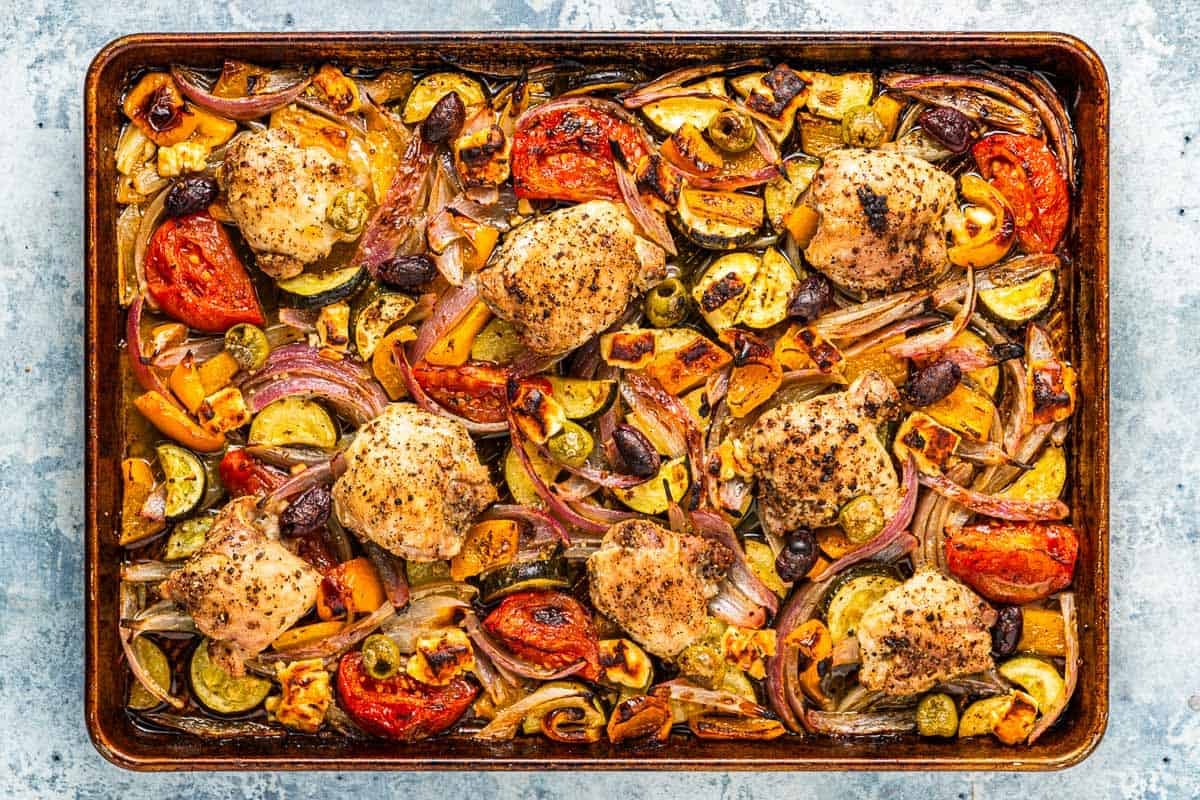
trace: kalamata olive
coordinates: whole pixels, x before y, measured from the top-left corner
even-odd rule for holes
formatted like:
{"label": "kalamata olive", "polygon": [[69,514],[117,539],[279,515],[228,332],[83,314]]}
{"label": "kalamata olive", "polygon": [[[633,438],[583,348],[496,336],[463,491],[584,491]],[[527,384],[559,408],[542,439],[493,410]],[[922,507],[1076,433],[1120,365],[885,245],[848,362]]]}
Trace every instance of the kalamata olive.
{"label": "kalamata olive", "polygon": [[959,383],[962,375],[961,369],[954,361],[940,360],[917,371],[904,388],[905,399],[912,405],[918,407],[928,406],[949,395]]}
{"label": "kalamata olive", "polygon": [[219,188],[216,180],[208,176],[194,175],[176,181],[168,191],[164,205],[164,213],[170,217],[181,217],[205,210],[217,199]]}
{"label": "kalamata olive", "polygon": [[420,254],[407,256],[399,256],[385,262],[378,267],[377,279],[386,286],[393,288],[410,290],[415,289],[431,281],[436,274],[436,268],[432,260],[427,255]]}
{"label": "kalamata olive", "polygon": [[422,124],[421,129],[421,136],[425,141],[435,144],[444,143],[458,136],[463,126],[465,119],[465,107],[462,100],[456,92],[449,92],[436,103]]}
{"label": "kalamata olive", "polygon": [[1020,606],[1002,606],[998,611],[997,619],[991,630],[992,642],[992,654],[996,657],[1007,657],[1016,652],[1023,632],[1023,613]]}
{"label": "kalamata olive", "polygon": [[784,546],[776,558],[775,567],[780,578],[786,582],[793,582],[802,579],[813,567],[818,556],[816,538],[812,531],[807,528],[799,528],[788,536]]}
{"label": "kalamata olive", "polygon": [[949,108],[933,108],[922,112],[919,118],[920,127],[941,144],[956,154],[965,152],[977,136],[976,126],[971,120],[959,111]]}
{"label": "kalamata olive", "polygon": [[999,362],[1015,359],[1023,358],[1025,352],[1025,348],[1021,343],[1015,342],[1003,342],[991,346],[991,355]]}
{"label": "kalamata olive", "polygon": [[324,526],[330,514],[332,500],[330,490],[323,486],[314,486],[291,503],[280,515],[280,532],[286,536],[297,536],[307,534],[317,530]]}
{"label": "kalamata olive", "polygon": [[804,324],[816,319],[827,304],[832,300],[832,286],[829,280],[822,275],[814,274],[800,282],[795,293],[789,302],[788,309],[789,316]]}
{"label": "kalamata olive", "polygon": [[643,433],[629,425],[623,424],[616,427],[613,433],[613,440],[630,474],[643,478],[653,477],[658,471],[661,464],[661,457]]}

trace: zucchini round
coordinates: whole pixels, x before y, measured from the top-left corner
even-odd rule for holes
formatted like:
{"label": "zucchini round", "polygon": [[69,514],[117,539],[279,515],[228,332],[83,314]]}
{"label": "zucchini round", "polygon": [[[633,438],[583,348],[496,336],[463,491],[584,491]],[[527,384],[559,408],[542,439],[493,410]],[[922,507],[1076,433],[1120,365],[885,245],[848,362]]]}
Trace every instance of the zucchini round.
{"label": "zucchini round", "polygon": [[329,449],[337,444],[338,436],[337,429],[328,412],[316,401],[298,396],[290,396],[279,399],[265,407],[252,421],[248,441],[253,444],[270,446],[303,445]]}
{"label": "zucchini round", "polygon": [[165,515],[170,519],[176,519],[188,515],[199,507],[205,495],[207,475],[204,465],[195,454],[177,445],[168,443],[157,446],[156,451],[159,463],[164,473],[166,494]]}
{"label": "zucchini round", "polygon": [[[506,454],[504,464],[504,472],[505,480],[513,500],[517,504],[542,508],[545,504],[537,492],[529,475],[515,452],[510,448]],[[553,482],[562,468],[557,463],[544,461],[539,454],[526,449],[531,464],[545,483]]]}
{"label": "zucchini round", "polygon": [[592,380],[576,378],[549,376],[553,396],[562,407],[568,419],[577,420],[587,420],[605,412],[615,400],[618,391],[616,382],[612,380]]}
{"label": "zucchini round", "polygon": [[550,559],[520,562],[503,566],[485,573],[481,579],[481,600],[485,603],[491,603],[516,592],[558,589],[569,588],[570,581],[565,561],[558,557]]}
{"label": "zucchini round", "polygon": [[1012,659],[999,666],[998,671],[1002,676],[1020,687],[1033,697],[1040,712],[1045,713],[1049,709],[1056,706],[1062,699],[1066,692],[1066,684],[1055,666],[1045,659],[1029,656],[1021,656]]}
{"label": "zucchini round", "polygon": [[[681,233],[696,245],[709,250],[733,250],[756,239],[763,220],[763,204],[760,198],[733,192],[706,192],[688,189],[681,193],[675,220]],[[738,208],[725,210],[733,213],[714,213],[724,202],[735,204]]]}
{"label": "zucchini round", "polygon": [[893,589],[900,585],[900,581],[887,575],[868,575],[857,576],[842,584],[832,595],[826,614],[827,625],[832,639],[835,643],[853,634],[863,615],[873,604]]}
{"label": "zucchini round", "polygon": [[996,317],[1008,323],[1017,324],[1023,323],[1042,313],[1049,305],[1054,295],[1056,283],[1054,273],[1048,269],[1025,281],[1015,285],[979,290],[979,299]]}
{"label": "zucchini round", "polygon": [[867,561],[847,568],[837,575],[825,593],[818,607],[820,615],[827,615],[832,600],[842,586],[855,578],[866,575],[878,575],[890,577],[898,582],[902,581],[902,576],[898,568],[892,565],[876,561]]}
{"label": "zucchini round", "polygon": [[189,675],[194,696],[204,707],[219,714],[240,714],[257,707],[267,696],[272,686],[270,680],[251,675],[236,677],[231,675],[210,659],[208,652],[208,640],[204,639],[194,648],[189,667]]}
{"label": "zucchini round", "polygon": [[367,275],[366,270],[355,265],[323,274],[310,273],[306,272],[292,278],[278,281],[277,285],[281,293],[280,301],[281,305],[307,309],[319,308],[353,296],[363,284]]}

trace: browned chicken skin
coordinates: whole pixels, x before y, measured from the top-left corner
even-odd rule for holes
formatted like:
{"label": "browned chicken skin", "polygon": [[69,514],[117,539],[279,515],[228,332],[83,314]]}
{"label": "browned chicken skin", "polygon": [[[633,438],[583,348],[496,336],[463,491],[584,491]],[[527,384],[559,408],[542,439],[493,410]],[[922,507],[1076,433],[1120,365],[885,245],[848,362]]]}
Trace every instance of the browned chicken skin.
{"label": "browned chicken skin", "polygon": [[333,490],[334,509],[339,520],[363,539],[370,540],[394,554],[417,562],[452,558],[460,551],[469,525],[476,516],[498,498],[486,468],[480,462],[469,434],[461,423],[422,410],[411,403],[393,403],[383,413],[362,427],[346,452],[347,472],[335,482]]}
{"label": "browned chicken skin", "polygon": [[335,243],[353,238],[330,225],[326,217],[329,206],[340,192],[353,187],[351,170],[319,147],[300,147],[293,132],[282,129],[240,135],[229,145],[221,178],[228,197],[228,207],[247,243],[257,255],[256,263],[265,272],[275,278],[291,277],[302,271],[304,266],[326,257]]}
{"label": "browned chicken skin", "polygon": [[992,668],[990,628],[996,619],[996,612],[982,599],[961,583],[933,569],[924,569],[871,605],[862,616],[856,631],[863,659],[858,679],[865,688],[893,695],[907,695],[927,691],[942,681]]}
{"label": "browned chicken skin", "polygon": [[812,181],[804,202],[821,214],[819,226],[804,253],[807,260],[836,283],[852,291],[881,292],[899,290],[929,283],[943,274],[949,266],[945,237],[945,215],[955,200],[955,179],[923,160],[900,153],[860,149],[841,149],[829,153]]}
{"label": "browned chicken skin", "polygon": [[639,236],[620,206],[607,201],[594,201],[554,211],[518,227],[506,236],[491,263],[478,276],[480,294],[495,314],[516,326],[524,345],[541,354],[560,354],[580,346],[618,320],[630,302],[654,281],[664,275],[665,251]]}
{"label": "browned chicken skin", "polygon": [[217,515],[203,547],[159,587],[164,597],[174,601],[191,615],[198,629],[213,641],[211,655],[229,671],[241,675],[244,659],[262,651],[310,610],[316,599],[321,576],[317,570],[285,547],[278,539],[278,520],[274,515],[259,511],[256,498],[249,496],[233,500]]}
{"label": "browned chicken skin", "polygon": [[718,584],[732,563],[732,553],[720,543],[692,535],[673,532],[648,520],[638,519],[619,523],[609,528],[599,549],[587,561],[591,601],[596,609],[612,619],[649,652],[669,659],[702,637],[706,631],[707,603],[718,592]]}
{"label": "browned chicken skin", "polygon": [[846,391],[786,404],[764,413],[745,436],[746,456],[758,481],[759,514],[767,531],[782,535],[798,527],[817,527],[833,524],[841,507],[856,496],[869,494],[877,500],[888,520],[898,511],[901,498],[899,483],[890,456],[878,436],[876,426],[897,416],[900,400],[893,384],[872,370],[856,379]]}

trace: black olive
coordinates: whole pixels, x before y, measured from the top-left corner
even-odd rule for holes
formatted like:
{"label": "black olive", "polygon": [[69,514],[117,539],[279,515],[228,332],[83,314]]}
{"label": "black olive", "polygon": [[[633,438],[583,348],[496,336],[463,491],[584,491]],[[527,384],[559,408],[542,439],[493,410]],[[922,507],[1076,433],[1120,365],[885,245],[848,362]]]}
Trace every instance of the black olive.
{"label": "black olive", "polygon": [[622,423],[613,431],[613,440],[630,474],[642,478],[652,477],[658,472],[661,462],[660,456],[644,434],[631,426]]}
{"label": "black olive", "polygon": [[280,532],[286,536],[298,536],[311,533],[323,527],[327,522],[332,504],[331,492],[326,486],[315,486],[290,503],[280,516]]}
{"label": "black olive", "polygon": [[385,262],[379,266],[376,277],[379,282],[390,287],[400,289],[415,289],[431,281],[436,274],[436,268],[432,260],[427,255],[420,254],[408,256],[399,256]]}
{"label": "black olive", "polygon": [[219,188],[216,180],[209,176],[195,175],[176,181],[168,191],[164,204],[164,213],[170,217],[180,217],[203,211],[217,199]]}
{"label": "black olive", "polygon": [[933,108],[922,112],[919,118],[921,128],[946,148],[957,154],[965,153],[978,134],[975,124],[961,112],[950,108]]}
{"label": "black olive", "polygon": [[991,630],[992,642],[992,654],[996,657],[1007,657],[1016,652],[1023,632],[1023,613],[1020,606],[1004,606],[999,608],[996,622]]}
{"label": "black olive", "polygon": [[462,100],[456,92],[449,92],[436,103],[426,118],[422,123],[421,132],[422,139],[433,144],[442,144],[456,137],[462,129],[465,119],[465,107]]}
{"label": "black olive", "polygon": [[809,528],[799,528],[788,536],[783,548],[778,555],[775,562],[776,571],[781,579],[786,582],[793,582],[801,579],[812,569],[816,561],[818,554],[815,536]]}
{"label": "black olive", "polygon": [[815,274],[800,282],[795,293],[791,299],[787,308],[789,316],[803,323],[809,323],[816,319],[832,299],[832,286],[829,280],[821,275]]}
{"label": "black olive", "polygon": [[918,407],[928,406],[949,395],[961,380],[962,370],[954,361],[940,360],[917,371],[904,388],[905,399],[912,405]]}

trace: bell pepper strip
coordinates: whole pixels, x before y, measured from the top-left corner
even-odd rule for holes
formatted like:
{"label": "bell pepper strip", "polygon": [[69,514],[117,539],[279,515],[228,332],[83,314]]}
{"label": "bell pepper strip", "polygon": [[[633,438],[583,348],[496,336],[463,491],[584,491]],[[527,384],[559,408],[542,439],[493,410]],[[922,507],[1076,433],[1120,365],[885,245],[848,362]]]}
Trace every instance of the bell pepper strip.
{"label": "bell pepper strip", "polygon": [[481,301],[476,301],[467,311],[461,320],[448,331],[445,336],[436,342],[425,355],[424,361],[431,365],[449,367],[460,366],[467,362],[475,338],[491,318],[490,309]]}
{"label": "bell pepper strip", "polygon": [[957,217],[956,221],[950,227],[955,244],[947,252],[950,262],[960,266],[985,267],[1000,261],[1010,250],[1016,238],[1016,222],[1014,213],[1003,196],[995,187],[972,173],[961,176],[960,188],[963,197],[969,204]]}
{"label": "bell pepper strip", "polygon": [[617,182],[612,143],[616,145],[626,163],[636,164],[651,151],[648,135],[624,109],[611,102],[585,96],[542,104],[523,114],[516,122],[512,158],[513,185],[518,199],[555,199],[579,202],[595,199],[618,200],[621,196]]}
{"label": "bell pepper strip", "polygon": [[1067,420],[1073,414],[1076,400],[1076,375],[1074,369],[1057,357],[1048,334],[1040,325],[1030,324],[1027,331],[1026,344],[1026,378],[1027,404],[1031,411],[1032,423],[1036,425]]}
{"label": "bell pepper strip", "polygon": [[231,497],[238,497],[246,495],[267,495],[284,483],[288,476],[283,472],[267,465],[241,448],[227,450],[219,463],[218,471],[222,484]]}
{"label": "bell pepper strip", "polygon": [[401,399],[408,395],[403,375],[395,356],[395,348],[399,345],[415,340],[417,334],[411,325],[405,325],[390,332],[382,339],[372,355],[371,366],[374,375],[392,402]]}
{"label": "bell pepper strip", "polygon": [[464,714],[479,692],[479,688],[462,677],[456,677],[444,686],[434,686],[417,681],[405,673],[397,673],[386,679],[374,679],[366,672],[361,653],[356,651],[343,656],[338,666],[337,685],[340,704],[353,720],[368,733],[395,741],[414,741],[441,733],[450,727]]}
{"label": "bell pepper strip", "polygon": [[264,318],[247,271],[235,253],[230,239],[223,226],[205,212],[174,219],[166,219],[151,237],[145,261],[145,273],[149,294],[165,313],[196,330],[219,334],[237,323],[263,324]]}
{"label": "bell pepper strip", "polygon": [[146,500],[154,490],[155,480],[149,461],[141,458],[126,458],[122,462],[123,492],[119,544],[125,546],[146,539],[163,530],[166,524],[165,519],[153,519],[143,516],[140,512]]}
{"label": "bell pepper strip", "polygon": [[273,650],[282,651],[307,646],[323,640],[339,632],[345,624],[342,620],[330,620],[291,628],[280,635],[272,644]]}
{"label": "bell pepper strip", "polygon": [[590,616],[580,603],[567,594],[549,591],[525,591],[509,595],[482,621],[483,628],[518,657],[547,668],[565,667],[582,660],[587,662],[577,675],[588,680],[597,680],[600,674],[598,641]]}
{"label": "bell pepper strip", "polygon": [[1015,214],[1017,236],[1023,250],[1028,253],[1048,253],[1054,250],[1066,230],[1070,204],[1067,186],[1061,167],[1043,140],[1033,136],[1008,133],[996,133],[980,140],[972,149],[972,155],[980,172],[1003,196]]}
{"label": "bell pepper strip", "polygon": [[169,400],[157,391],[150,391],[134,399],[134,405],[161,433],[188,448],[200,452],[217,452],[224,448],[226,442],[224,434],[207,432]]}
{"label": "bell pepper strip", "polygon": [[168,382],[171,391],[189,413],[196,414],[207,395],[192,353],[188,352],[180,362],[175,366],[170,375]]}
{"label": "bell pepper strip", "polygon": [[1078,536],[1072,526],[1055,523],[1019,523],[992,521],[967,526],[951,532],[946,538],[945,549],[948,570],[988,599],[1000,603],[1023,604],[1043,599],[1068,586],[1072,582],[1079,545]]}

